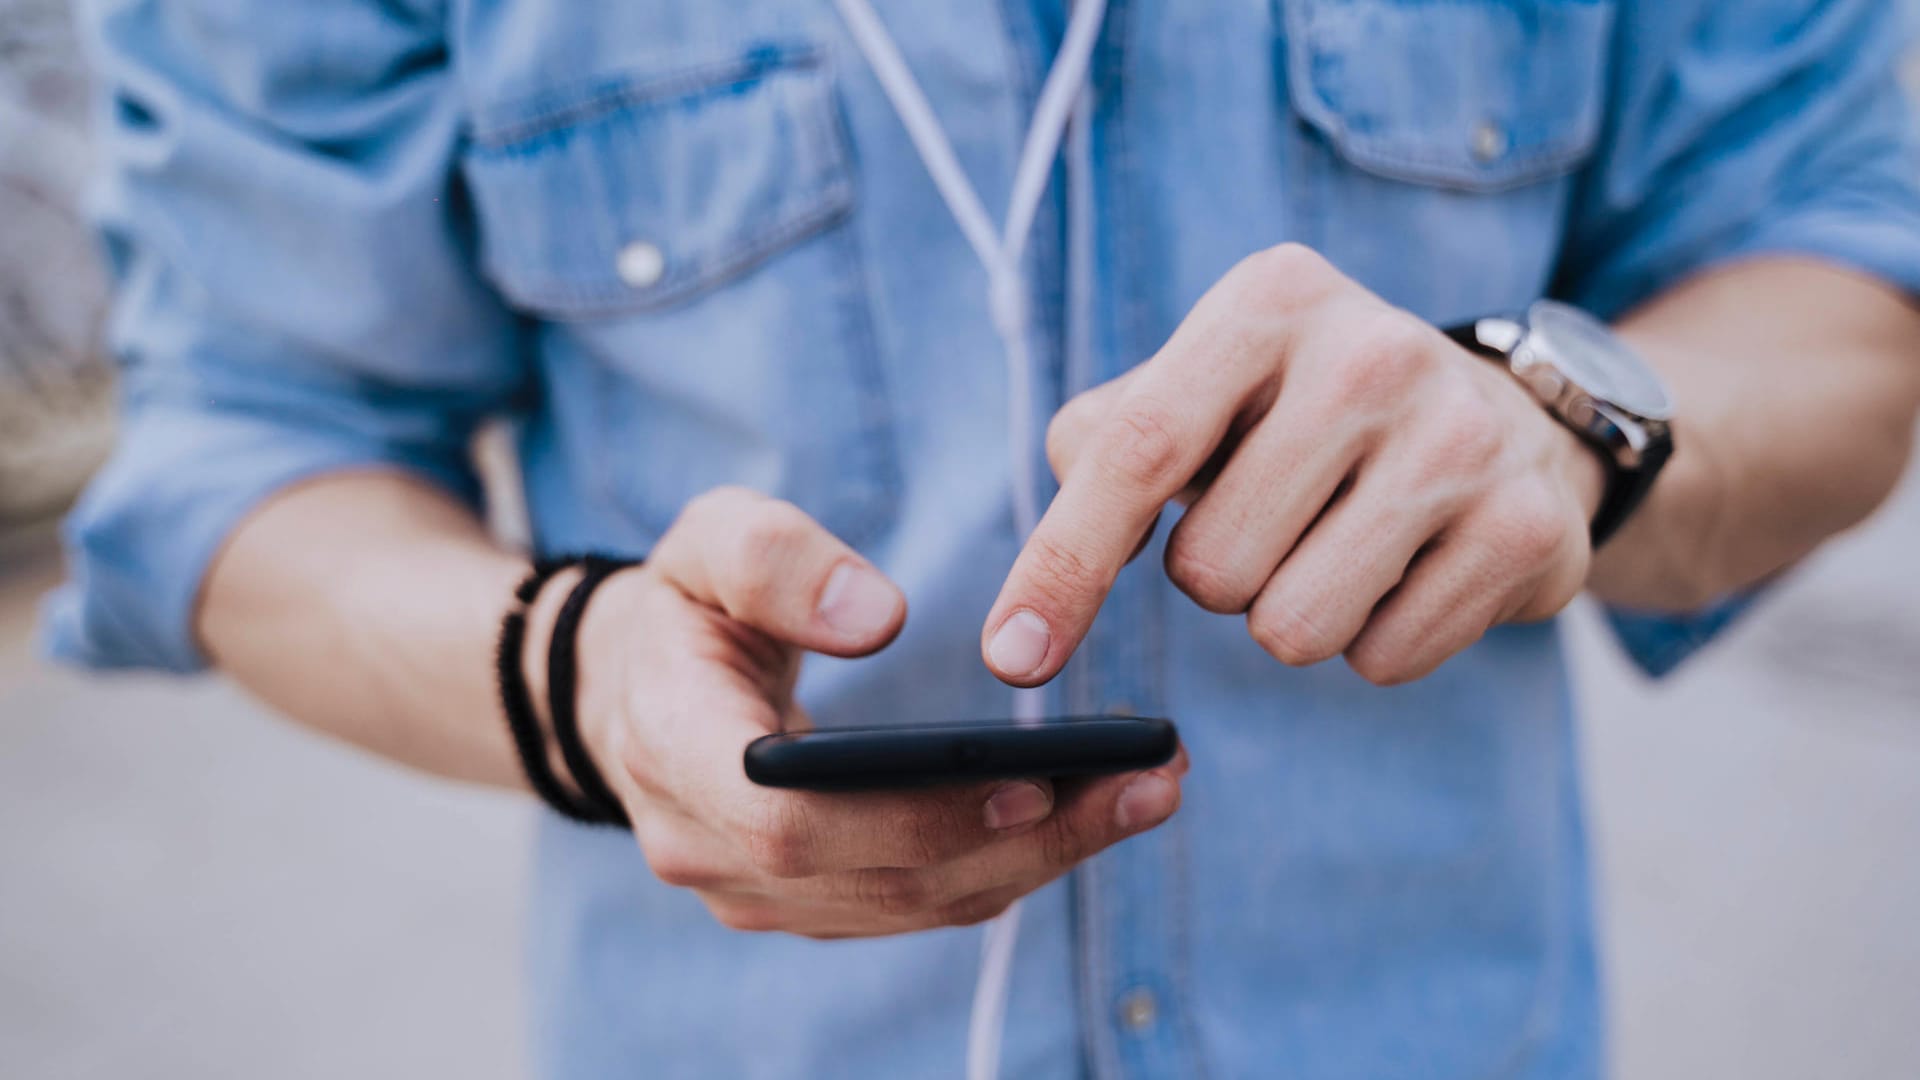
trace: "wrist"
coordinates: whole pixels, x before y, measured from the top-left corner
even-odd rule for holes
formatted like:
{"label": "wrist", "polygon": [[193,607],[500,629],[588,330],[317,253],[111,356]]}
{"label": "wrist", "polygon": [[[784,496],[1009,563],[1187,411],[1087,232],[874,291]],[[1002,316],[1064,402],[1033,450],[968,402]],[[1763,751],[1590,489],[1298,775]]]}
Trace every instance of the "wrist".
{"label": "wrist", "polygon": [[554,775],[564,777],[568,775],[563,756],[553,736],[553,720],[550,702],[548,657],[553,633],[561,608],[583,576],[582,567],[571,566],[552,574],[526,608],[526,635],[519,660],[530,704],[544,737],[545,756]]}
{"label": "wrist", "polygon": [[569,566],[550,577],[526,608],[526,635],[520,661],[533,709],[543,728],[550,731],[552,720],[549,698],[549,674],[547,661],[554,628],[563,605],[585,573],[579,566]]}
{"label": "wrist", "polygon": [[612,650],[601,645],[618,637],[611,627],[624,621],[618,613],[627,606],[622,597],[631,564],[601,556],[587,556],[548,575],[534,595],[527,597],[521,618],[524,631],[515,660],[529,706],[527,720],[537,742],[522,747],[523,762],[530,753],[560,790],[542,797],[562,813],[598,823],[617,823],[626,821],[608,764],[617,766],[619,754],[609,752],[604,735],[614,727],[621,695],[610,690],[622,681],[622,670]]}
{"label": "wrist", "polygon": [[1563,491],[1573,498],[1580,511],[1582,520],[1591,523],[1595,518],[1603,501],[1609,479],[1609,472],[1599,453],[1572,431],[1549,415],[1545,417],[1556,429],[1558,434],[1555,468]]}
{"label": "wrist", "polygon": [[1596,556],[1589,580],[1590,589],[1603,600],[1645,610],[1684,612],[1696,610],[1718,599],[1738,582],[1713,575],[1725,547],[1724,518],[1727,499],[1726,470],[1707,427],[1695,422],[1639,510]]}
{"label": "wrist", "polygon": [[1532,447],[1530,460],[1534,467],[1542,469],[1555,490],[1571,501],[1583,523],[1592,523],[1603,501],[1610,474],[1598,451],[1560,419],[1504,367],[1466,353],[1471,370],[1489,389],[1512,419],[1515,432],[1534,432],[1520,437],[1523,445]]}
{"label": "wrist", "polygon": [[638,565],[616,571],[597,589],[581,617],[577,631],[576,713],[581,740],[601,775],[616,792],[625,787],[615,779],[625,772],[615,735],[624,722],[630,698],[629,672],[639,592],[648,586],[647,569]]}

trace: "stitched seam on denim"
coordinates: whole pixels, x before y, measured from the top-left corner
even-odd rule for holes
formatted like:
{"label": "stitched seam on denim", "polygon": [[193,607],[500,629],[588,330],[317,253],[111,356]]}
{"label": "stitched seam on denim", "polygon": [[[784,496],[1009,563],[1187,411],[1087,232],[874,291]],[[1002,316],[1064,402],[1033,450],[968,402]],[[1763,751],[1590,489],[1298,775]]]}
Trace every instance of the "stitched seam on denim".
{"label": "stitched seam on denim", "polygon": [[1454,156],[1382,149],[1375,138],[1346,132],[1340,135],[1329,133],[1344,158],[1363,168],[1371,168],[1392,179],[1429,183],[1472,191],[1495,192],[1549,179],[1573,168],[1588,156],[1596,144],[1598,125],[1585,123],[1577,133],[1543,146],[1543,150],[1512,159],[1502,168],[1478,168],[1458,163]]}
{"label": "stitched seam on denim", "polygon": [[1327,204],[1322,181],[1327,169],[1320,151],[1321,132],[1301,110],[1298,95],[1292,93],[1292,85],[1299,62],[1292,48],[1294,37],[1290,0],[1270,0],[1269,10],[1274,17],[1274,32],[1281,36],[1272,50],[1275,62],[1285,66],[1273,90],[1292,104],[1295,115],[1290,123],[1284,150],[1287,174],[1292,189],[1281,192],[1286,206],[1287,238],[1316,250],[1324,250],[1324,215],[1319,209]]}
{"label": "stitched seam on denim", "polygon": [[1106,1021],[1111,974],[1103,945],[1107,927],[1107,914],[1102,898],[1106,875],[1102,871],[1103,855],[1097,855],[1082,863],[1076,872],[1083,887],[1080,900],[1082,996],[1081,1020],[1093,1075],[1097,1077],[1121,1077],[1124,1071],[1113,1035]]}
{"label": "stitched seam on denim", "polygon": [[[620,284],[588,285],[563,282],[541,274],[549,280],[525,282],[512,286],[512,293],[532,304],[553,307],[559,315],[581,317],[661,310],[730,280],[817,231],[831,225],[851,211],[853,203],[852,183],[842,178],[823,188],[820,194],[799,209],[775,218],[776,224],[759,229],[721,255],[695,261],[656,286],[638,290]],[[512,275],[504,272],[502,281],[510,281]]]}
{"label": "stitched seam on denim", "polygon": [[[1210,1075],[1195,1019],[1192,968],[1192,871],[1190,817],[1177,815],[1165,825],[1165,859],[1169,882],[1165,887],[1169,960],[1167,975],[1176,993],[1175,1022],[1179,1031],[1183,1062],[1197,1080],[1205,1080]],[[1164,575],[1151,575],[1138,583],[1145,611],[1143,639],[1145,649],[1146,699],[1152,703],[1154,712],[1165,716],[1169,710],[1168,669],[1169,604],[1171,585]]]}
{"label": "stitched seam on denim", "polygon": [[687,98],[705,92],[753,82],[780,72],[819,68],[823,57],[819,47],[811,44],[788,44],[662,74],[599,77],[538,92],[527,100],[484,111],[472,122],[472,146],[491,155],[568,126],[573,126],[620,109]]}
{"label": "stitched seam on denim", "polygon": [[[1549,906],[1546,951],[1526,1018],[1505,1057],[1486,1074],[1490,1077],[1518,1077],[1551,1034],[1554,1020],[1565,999],[1571,959],[1568,878],[1571,872],[1567,814],[1582,815],[1578,800],[1577,738],[1560,621],[1556,618],[1550,631],[1555,636],[1555,656],[1561,668],[1560,726],[1564,759],[1557,771],[1564,789],[1559,793],[1562,804],[1555,806],[1549,894],[1545,899]],[[1576,800],[1570,811],[1565,804],[1568,799]]]}
{"label": "stitched seam on denim", "polygon": [[[1089,1071],[1094,1078],[1124,1076],[1124,1070],[1115,1036],[1107,1020],[1108,994],[1112,980],[1105,949],[1106,915],[1099,896],[1104,885],[1100,871],[1101,857],[1097,855],[1076,869],[1076,881],[1081,893],[1079,908],[1080,925],[1076,943],[1080,970],[1080,1020]],[[1109,0],[1102,37],[1113,42],[1114,69],[1119,72],[1111,98],[1113,125],[1117,128],[1122,120],[1119,110],[1125,78],[1124,47],[1129,8],[1125,0]],[[1101,693],[1102,675],[1094,662],[1098,654],[1090,653],[1086,664],[1088,692],[1096,696]],[[1109,169],[1117,187],[1121,172]],[[1089,118],[1098,130],[1097,118]]]}
{"label": "stitched seam on denim", "polygon": [[[1094,1029],[1106,1074],[1117,1077],[1125,1075],[1125,1061],[1116,1035],[1107,1017],[1111,991],[1116,989],[1106,941],[1111,931],[1103,909],[1090,938],[1091,959],[1100,975],[1092,1004]],[[1127,179],[1133,176],[1126,150],[1128,59],[1127,40],[1131,25],[1131,9],[1109,11],[1108,18],[1114,42],[1114,62],[1119,73],[1111,99],[1114,151],[1113,185],[1117,191],[1124,191]],[[1119,262],[1125,267],[1120,279],[1131,280],[1133,267],[1138,261],[1125,251],[1131,247],[1131,229],[1124,233],[1115,247]],[[1119,313],[1123,319],[1133,306],[1122,300],[1126,307]],[[1124,286],[1113,293],[1117,297],[1124,296]],[[1141,220],[1129,215],[1118,220]]]}
{"label": "stitched seam on denim", "polygon": [[[1131,28],[1131,12],[1123,12],[1116,22],[1114,34],[1114,65],[1120,74],[1114,81],[1112,135],[1114,167],[1112,185],[1116,204],[1126,204],[1126,212],[1114,216],[1111,220],[1128,223],[1151,220],[1139,212],[1137,194],[1129,183],[1135,175],[1129,138],[1130,66],[1129,35]],[[1130,355],[1146,338],[1144,306],[1140,301],[1126,299],[1131,283],[1142,280],[1141,270],[1145,262],[1138,228],[1121,228],[1114,250],[1124,270],[1115,277],[1120,286],[1113,291],[1120,308],[1117,314],[1121,356]]]}
{"label": "stitched seam on denim", "polygon": [[[644,483],[622,484],[604,462],[596,459],[597,465],[590,470],[589,483],[615,517],[647,535],[658,536],[683,507],[663,503]],[[885,490],[866,507],[855,511],[851,526],[838,518],[840,508],[854,503],[836,494],[828,499],[828,509],[821,510],[822,523],[831,528],[870,539],[872,534],[891,515],[890,495]],[[614,367],[597,363],[595,371],[601,387],[594,409],[594,426],[597,433],[617,432],[622,427],[612,408],[622,395],[634,392],[627,377]],[[864,457],[874,453],[874,446],[858,435],[852,440]],[[844,336],[848,332],[843,316],[837,327]]]}
{"label": "stitched seam on denim", "polygon": [[[1119,73],[1111,96],[1114,204],[1127,207],[1116,219],[1123,221],[1145,220],[1133,211],[1139,196],[1127,181],[1135,176],[1129,124],[1132,14],[1130,9],[1110,14],[1113,36],[1113,68]],[[1137,699],[1161,712],[1165,699],[1165,611],[1159,586],[1153,581],[1139,581],[1129,588],[1143,609],[1138,625],[1140,654],[1139,678],[1129,690]],[[1170,1053],[1197,1076],[1206,1076],[1192,1014],[1191,976],[1180,953],[1187,926],[1155,928],[1168,936],[1164,947],[1176,953],[1160,975],[1174,988],[1177,1034],[1160,1042],[1159,1053]],[[1123,230],[1115,249],[1125,269],[1121,281],[1142,281],[1141,268],[1145,265],[1144,244],[1136,230]],[[1125,301],[1119,314],[1123,352],[1138,348],[1146,336],[1146,304]],[[1182,824],[1178,819],[1170,823],[1139,841],[1157,847],[1163,857],[1182,847]],[[1190,882],[1162,886],[1162,900],[1176,921],[1187,900],[1181,893]],[[1118,1067],[1119,1045],[1109,1040]],[[1125,295],[1124,285],[1114,294]]]}
{"label": "stitched seam on denim", "polygon": [[890,523],[896,511],[904,484],[897,449],[898,435],[874,322],[873,301],[866,262],[852,221],[828,236],[839,254],[842,271],[835,301],[847,336],[855,378],[855,396],[861,419],[857,439],[861,447],[860,480],[870,480],[870,491],[833,501],[848,504],[842,539],[855,549],[872,540]]}

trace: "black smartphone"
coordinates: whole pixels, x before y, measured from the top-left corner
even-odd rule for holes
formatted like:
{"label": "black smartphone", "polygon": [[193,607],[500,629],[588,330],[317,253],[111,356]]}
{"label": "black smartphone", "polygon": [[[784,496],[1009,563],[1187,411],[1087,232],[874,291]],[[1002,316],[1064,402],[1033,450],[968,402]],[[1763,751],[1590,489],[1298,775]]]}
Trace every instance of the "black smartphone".
{"label": "black smartphone", "polygon": [[743,756],[748,779],[762,786],[836,791],[898,788],[1007,778],[1081,776],[1149,769],[1171,760],[1180,743],[1175,725],[1167,719],[1104,715],[1059,717],[1028,725],[1009,721],[980,721],[906,726],[825,728],[763,736],[750,743]]}

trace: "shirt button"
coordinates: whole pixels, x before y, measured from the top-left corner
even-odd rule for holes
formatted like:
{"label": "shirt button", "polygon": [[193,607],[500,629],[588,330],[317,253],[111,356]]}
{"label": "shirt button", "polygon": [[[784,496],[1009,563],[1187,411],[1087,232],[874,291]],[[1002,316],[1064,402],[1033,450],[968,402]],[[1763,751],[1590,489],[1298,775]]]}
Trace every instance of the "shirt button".
{"label": "shirt button", "polygon": [[1143,987],[1133,989],[1121,997],[1118,1006],[1119,1021],[1126,1030],[1136,1033],[1144,1031],[1156,1022],[1158,1011],[1157,1000],[1151,991]]}
{"label": "shirt button", "polygon": [[623,282],[632,288],[646,288],[658,283],[664,275],[666,264],[664,253],[657,245],[646,241],[632,241],[619,250],[616,262],[616,272]]}
{"label": "shirt button", "polygon": [[1505,155],[1509,148],[1509,139],[1505,130],[1491,120],[1484,120],[1475,127],[1471,136],[1470,149],[1474,158],[1483,163],[1491,162]]}
{"label": "shirt button", "polygon": [[1132,701],[1123,699],[1110,702],[1106,705],[1104,711],[1108,715],[1113,716],[1130,717],[1137,716],[1138,712]]}

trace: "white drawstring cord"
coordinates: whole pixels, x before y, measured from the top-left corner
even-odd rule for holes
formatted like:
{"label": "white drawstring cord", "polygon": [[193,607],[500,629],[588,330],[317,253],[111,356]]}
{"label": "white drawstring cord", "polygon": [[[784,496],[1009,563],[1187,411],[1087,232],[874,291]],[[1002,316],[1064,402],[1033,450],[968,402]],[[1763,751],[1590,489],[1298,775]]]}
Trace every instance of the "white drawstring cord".
{"label": "white drawstring cord", "polygon": [[[989,217],[915,77],[867,0],[835,0],[838,10],[896,112],[942,198],[987,273],[990,315],[1004,352],[1008,380],[1009,448],[1016,534],[1023,542],[1040,520],[1040,502],[1034,469],[1036,444],[1032,364],[1028,346],[1027,288],[1022,269],[1025,247],[1070,116],[1085,99],[1082,91],[1105,11],[1105,0],[1076,0],[1059,52],[1046,76],[1016,167],[1004,228],[997,239]],[[1014,951],[1017,941],[1021,906],[1017,901],[986,927],[969,1026],[966,1074],[969,1080],[996,1080]],[[1038,688],[1015,690],[1012,709],[1019,723],[1039,722],[1044,709]]]}
{"label": "white drawstring cord", "polygon": [[838,10],[902,122],[948,208],[982,263],[992,272],[1001,254],[990,218],[961,167],[953,149],[924,94],[888,32],[866,0],[835,0]]}

